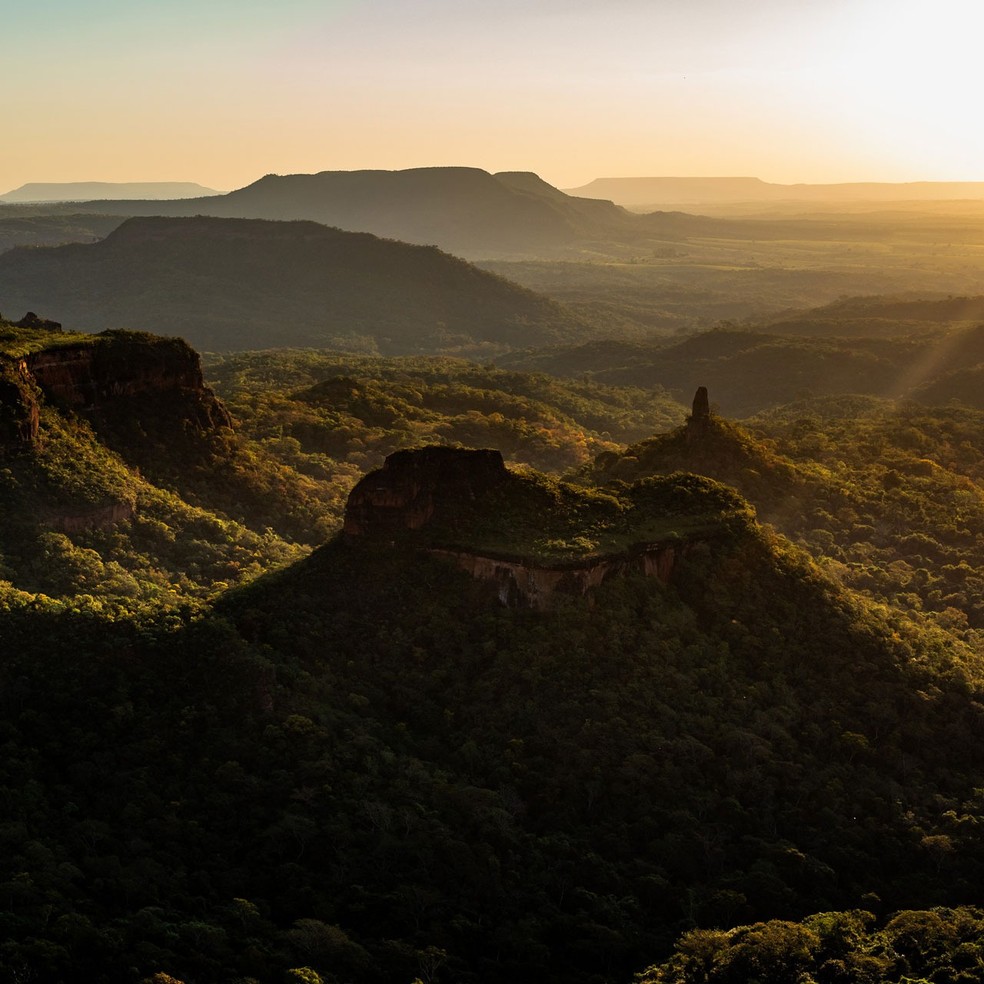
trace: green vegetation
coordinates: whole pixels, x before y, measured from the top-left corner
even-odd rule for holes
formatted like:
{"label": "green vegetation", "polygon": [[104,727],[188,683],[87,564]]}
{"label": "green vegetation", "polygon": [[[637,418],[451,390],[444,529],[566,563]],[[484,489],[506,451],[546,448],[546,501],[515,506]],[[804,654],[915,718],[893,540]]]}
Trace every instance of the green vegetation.
{"label": "green vegetation", "polygon": [[863,394],[890,397],[909,397],[936,381],[944,391],[949,374],[984,364],[984,326],[923,329],[911,335],[865,338],[805,335],[779,335],[724,326],[668,343],[646,344],[609,341],[502,356],[499,363],[512,369],[584,377],[601,384],[664,389],[680,401],[689,398],[698,385],[706,385],[720,411],[730,416],[745,417],[773,407],[818,396]]}
{"label": "green vegetation", "polygon": [[826,982],[950,982],[954,984],[974,984],[984,973],[984,913],[981,909],[961,907],[897,912],[877,927],[874,914],[861,910],[819,913],[797,923],[777,920],[726,930],[693,930],[681,937],[671,960],[647,970],[637,978],[639,984],[741,984],[753,980],[781,983],[808,980]]}
{"label": "green vegetation", "polygon": [[[204,388],[186,344],[127,332],[85,337],[0,327],[0,798],[0,979],[122,981],[494,984],[712,984],[967,984],[982,977],[983,765],[979,739],[984,705],[984,412],[968,401],[931,407],[882,394],[930,392],[982,364],[981,331],[963,320],[975,300],[924,303],[849,300],[815,321],[854,320],[858,334],[712,331],[664,348],[612,342],[524,358],[526,365],[565,364],[568,380],[445,357],[390,358],[297,350],[210,356],[207,369],[235,424]],[[426,444],[502,447],[515,472],[481,499],[460,498],[418,536],[334,537],[349,487],[391,452]],[[564,565],[649,542],[686,540],[668,583],[629,572],[542,611],[502,607],[497,589],[416,548],[440,544]],[[30,381],[10,357],[35,360],[53,345],[90,355],[96,398]],[[729,399],[761,412],[739,424],[714,414],[680,428],[684,410],[663,391],[732,377]],[[777,407],[793,388],[779,368],[819,397]],[[885,329],[896,315],[914,329],[903,339]],[[619,377],[651,388],[605,386]]]}
{"label": "green vegetation", "polygon": [[[301,546],[261,527],[255,531],[220,512],[197,507],[163,487],[155,486],[96,438],[86,422],[68,420],[48,408],[43,409],[37,446],[29,453],[0,458],[0,510],[5,518],[0,531],[0,576],[27,591],[74,599],[84,606],[100,599],[132,609],[150,605],[171,606],[198,598],[210,597],[229,586],[299,558],[305,552]],[[242,481],[240,495],[251,485]]]}
{"label": "green vegetation", "polygon": [[[388,548],[333,542],[291,568],[230,594],[212,611],[117,619],[7,589],[0,627],[5,679],[15,688],[4,724],[4,785],[11,807],[5,826],[3,970],[40,979],[138,980],[159,972],[183,979],[278,981],[291,968],[308,967],[329,982],[410,980],[427,970],[433,981],[627,981],[686,929],[876,904],[881,909],[972,904],[984,874],[977,742],[983,674],[979,658],[948,636],[860,602],[776,539],[756,532],[693,555],[669,589],[637,576],[602,585],[592,608],[578,602],[546,615],[501,609],[493,591],[436,560]],[[715,486],[695,483],[699,501]]]}
{"label": "green vegetation", "polygon": [[242,434],[302,472],[334,482],[334,508],[339,509],[358,475],[380,466],[387,454],[403,448],[435,444],[498,448],[508,461],[555,473],[575,468],[597,453],[680,422],[685,410],[663,393],[596,385],[502,370],[457,359],[441,358],[382,359],[293,350],[206,358],[206,372],[233,415]]}
{"label": "green vegetation", "polygon": [[407,546],[416,543],[519,558],[527,562],[550,564],[623,554],[635,547],[704,537],[711,538],[745,533],[753,513],[747,503],[731,489],[711,480],[680,473],[664,479],[647,479],[630,486],[619,484],[600,489],[581,488],[534,473],[510,475],[508,479],[475,498],[448,502],[420,533],[403,538]]}
{"label": "green vegetation", "polygon": [[689,440],[682,429],[630,446],[623,455],[601,455],[587,472],[593,481],[626,480],[684,469],[707,475],[738,488],[755,507],[759,516],[808,550],[832,576],[877,601],[927,619],[981,643],[984,615],[977,567],[984,548],[984,460],[980,437],[984,427],[982,412],[963,408],[933,408],[860,398],[819,400],[776,410],[748,421],[748,429],[716,417],[698,441]]}
{"label": "green vegetation", "polygon": [[96,345],[97,336],[80,332],[18,327],[14,324],[0,320],[0,355],[13,359],[20,358],[39,351],[67,346]]}
{"label": "green vegetation", "polygon": [[92,330],[140,327],[169,335],[178,334],[205,349],[229,351],[290,345],[317,346],[387,354],[440,352],[490,355],[522,346],[584,337],[600,328],[557,303],[429,246],[417,246],[308,223],[196,217],[129,219],[99,243],[13,250],[0,254],[0,308],[55,312],[65,325]]}

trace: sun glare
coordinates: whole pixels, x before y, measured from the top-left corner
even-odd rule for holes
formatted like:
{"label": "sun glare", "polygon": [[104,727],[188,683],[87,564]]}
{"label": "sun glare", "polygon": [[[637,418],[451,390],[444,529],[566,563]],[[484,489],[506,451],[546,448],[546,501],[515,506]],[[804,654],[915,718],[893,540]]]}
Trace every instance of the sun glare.
{"label": "sun glare", "polygon": [[912,170],[914,177],[932,173],[942,178],[965,179],[976,176],[984,159],[984,134],[977,124],[979,113],[979,39],[984,28],[984,8],[957,0],[929,5],[921,0],[899,3],[879,3],[859,11],[833,70],[835,88],[842,102],[843,117],[853,123],[869,142],[878,142]]}

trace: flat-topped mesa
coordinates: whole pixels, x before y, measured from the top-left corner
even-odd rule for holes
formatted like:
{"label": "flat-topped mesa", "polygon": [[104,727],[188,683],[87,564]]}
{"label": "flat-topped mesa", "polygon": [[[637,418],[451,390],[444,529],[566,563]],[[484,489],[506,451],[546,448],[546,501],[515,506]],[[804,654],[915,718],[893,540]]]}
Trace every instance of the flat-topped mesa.
{"label": "flat-topped mesa", "polygon": [[121,411],[138,416],[147,416],[149,425],[170,424],[182,420],[204,431],[232,425],[228,412],[204,382],[198,354],[182,339],[110,331],[98,337],[95,344],[63,345],[32,353],[26,357],[26,365],[49,402],[61,408],[100,414],[115,414]]}
{"label": "flat-topped mesa", "polygon": [[198,355],[184,340],[127,332],[109,332],[96,336],[58,334],[57,324],[30,313],[12,328],[37,329],[37,339],[19,350],[0,352],[0,451],[16,451],[30,448],[38,435],[40,403],[85,415],[97,430],[129,431],[167,441],[187,432],[207,434],[232,424],[228,412],[204,382]]}
{"label": "flat-topped mesa", "polygon": [[344,531],[351,538],[366,538],[423,551],[452,563],[476,579],[493,583],[503,604],[546,609],[557,595],[591,597],[606,580],[637,572],[666,584],[683,558],[748,529],[750,506],[732,489],[699,476],[679,474],[591,490],[531,472],[510,472],[497,451],[431,447],[398,452],[387,457],[384,467],[364,477],[352,491],[347,504]]}
{"label": "flat-topped mesa", "polygon": [[510,478],[500,452],[492,449],[473,450],[436,446],[398,452],[388,455],[382,468],[365,476],[351,492],[346,507],[344,532],[351,535],[367,535],[392,533],[403,530],[418,530],[435,520],[447,527],[454,527],[459,506],[469,504]]}

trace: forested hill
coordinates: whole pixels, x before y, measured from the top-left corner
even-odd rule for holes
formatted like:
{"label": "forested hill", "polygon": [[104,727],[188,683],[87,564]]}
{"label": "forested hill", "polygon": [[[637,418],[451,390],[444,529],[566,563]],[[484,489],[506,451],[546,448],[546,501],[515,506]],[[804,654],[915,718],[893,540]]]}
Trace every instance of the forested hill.
{"label": "forested hill", "polygon": [[[781,541],[757,529],[746,511],[740,526],[680,567],[669,588],[653,578],[624,576],[548,614],[502,608],[494,588],[404,546],[337,539],[289,569],[228,596],[213,612],[113,624],[96,613],[7,590],[0,629],[5,677],[17,686],[3,727],[13,815],[1,831],[16,907],[6,916],[2,966],[50,984],[74,974],[95,981],[138,980],[160,972],[185,981],[283,980],[289,968],[308,968],[324,980],[375,984],[425,975],[434,982],[621,982],[668,951],[680,929],[866,905],[878,909],[972,902],[982,878],[979,727],[982,677],[978,661],[957,640],[860,602]],[[690,510],[742,503],[713,483],[674,480]]]}
{"label": "forested hill", "polygon": [[15,249],[0,256],[0,311],[54,310],[68,327],[89,330],[135,327],[185,337],[200,349],[237,350],[293,345],[401,353],[448,351],[489,354],[515,347],[583,336],[589,328],[582,318],[550,300],[431,247],[418,246],[332,229],[316,223],[207,218],[132,218],[100,242],[39,249]]}
{"label": "forested hill", "polygon": [[[780,405],[817,396],[873,395],[883,397],[912,397],[926,391],[940,402],[948,401],[948,378],[984,364],[984,327],[972,323],[956,327],[936,327],[894,337],[883,331],[880,337],[842,337],[815,329],[800,335],[722,326],[668,343],[636,343],[617,340],[585,342],[579,345],[504,355],[498,362],[509,368],[588,378],[607,385],[659,386],[683,400],[700,384],[707,385],[724,415],[743,417]],[[953,396],[972,392],[975,376],[962,375],[954,381]],[[836,321],[824,323],[828,331],[837,327]],[[965,304],[957,311],[974,308]],[[873,314],[872,320],[885,321]]]}
{"label": "forested hill", "polygon": [[[984,503],[968,476],[984,472],[973,446],[982,424],[972,412],[864,420],[860,410],[767,419],[775,444],[706,413],[682,431],[607,452],[576,484],[523,469],[510,473],[491,450],[396,456],[496,462],[485,495],[476,481],[445,488],[429,527],[371,535],[378,516],[354,503],[348,535],[331,536],[332,468],[354,475],[382,446],[508,432],[507,421],[542,424],[543,437],[572,445],[578,425],[628,433],[677,412],[669,403],[631,412],[638,395],[439,360],[376,362],[303,352],[238,356],[218,365],[231,415],[205,387],[187,344],[132,333],[74,336],[39,318],[0,326],[0,669],[5,819],[0,826],[0,978],[42,983],[167,981],[485,984],[627,984],[641,968],[667,958],[680,931],[863,907],[884,918],[901,908],[975,904],[984,878],[980,742],[984,697],[978,581],[969,562]],[[564,575],[636,553],[639,544],[672,547],[672,565],[629,564],[539,608],[503,606],[500,590],[446,555],[471,551]],[[769,510],[803,493],[802,544],[827,551],[822,566],[755,520],[749,498]],[[746,494],[690,473],[716,460]],[[390,508],[390,490],[365,479],[372,505]],[[871,587],[872,557],[896,581]],[[938,558],[930,577],[915,572],[916,554]],[[915,517],[937,524],[915,537],[904,527]],[[948,476],[927,454],[966,470]]]}

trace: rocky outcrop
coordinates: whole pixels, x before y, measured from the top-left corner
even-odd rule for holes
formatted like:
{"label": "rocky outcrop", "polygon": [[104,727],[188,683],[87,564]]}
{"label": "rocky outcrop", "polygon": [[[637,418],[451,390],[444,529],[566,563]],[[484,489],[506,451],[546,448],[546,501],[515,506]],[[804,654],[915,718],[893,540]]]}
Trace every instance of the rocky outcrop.
{"label": "rocky outcrop", "polygon": [[14,323],[16,327],[42,330],[49,331],[60,330],[62,326],[61,323],[42,318],[32,311],[28,311],[22,319]]}
{"label": "rocky outcrop", "polygon": [[344,532],[351,535],[375,534],[420,529],[434,521],[453,529],[460,507],[471,503],[510,478],[498,450],[470,450],[435,446],[421,449],[400,451],[388,456],[382,468],[365,476],[351,492],[346,507]]}
{"label": "rocky outcrop", "polygon": [[37,437],[39,421],[38,391],[23,359],[0,359],[0,454],[5,450],[21,450],[31,446]]}
{"label": "rocky outcrop", "polygon": [[158,414],[162,399],[171,405],[175,415],[204,431],[232,425],[228,413],[204,382],[198,354],[183,340],[123,332],[109,332],[97,337],[94,342],[60,346],[41,350],[27,357],[27,367],[50,403],[66,409],[103,413],[124,405],[139,414],[141,403],[153,400]]}
{"label": "rocky outcrop", "polygon": [[79,511],[70,514],[64,513],[47,517],[47,524],[53,530],[69,534],[91,529],[105,529],[132,518],[137,510],[135,504],[130,501],[120,501]]}
{"label": "rocky outcrop", "polygon": [[[591,510],[590,497],[573,488],[544,497],[542,485],[506,469],[499,451],[433,447],[398,452],[387,457],[384,467],[364,477],[352,491],[347,504],[344,531],[350,536],[397,542],[450,562],[477,580],[493,583],[503,605],[547,609],[559,595],[589,598],[607,580],[637,572],[667,584],[682,558],[708,541],[708,536],[690,539],[674,534],[660,542],[622,538],[623,548],[600,549],[578,556],[543,552],[544,530],[555,528],[550,512],[558,509],[566,518],[577,516],[579,508]],[[509,553],[491,548],[480,532],[491,526],[509,529]],[[612,506],[608,517],[619,516],[621,507]],[[645,499],[645,488],[640,484],[639,503]],[[565,530],[576,540],[577,526]],[[515,527],[518,523],[526,531],[521,535]]]}
{"label": "rocky outcrop", "polygon": [[708,431],[711,424],[711,414],[707,387],[699,386],[695,394],[692,405],[692,412],[686,423],[686,443],[693,443],[701,440]]}
{"label": "rocky outcrop", "polygon": [[[167,442],[190,432],[204,434],[232,425],[227,410],[204,383],[198,354],[182,340],[127,332],[110,332],[97,336],[79,336],[79,342],[41,347],[19,358],[0,356],[0,451],[17,451],[31,447],[38,434],[40,403],[81,414],[99,431]],[[18,326],[50,330],[53,323],[29,314]],[[31,325],[22,324],[33,317]]]}

